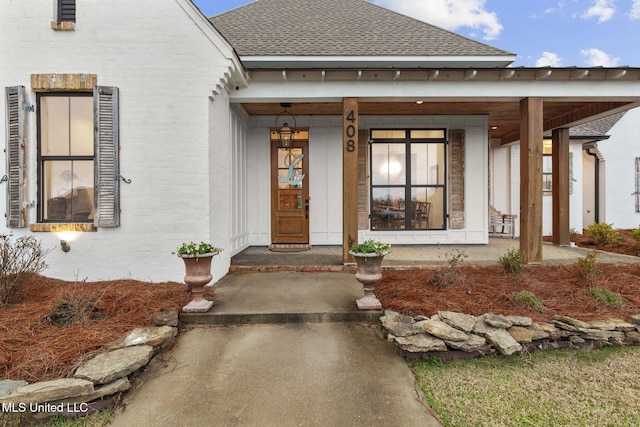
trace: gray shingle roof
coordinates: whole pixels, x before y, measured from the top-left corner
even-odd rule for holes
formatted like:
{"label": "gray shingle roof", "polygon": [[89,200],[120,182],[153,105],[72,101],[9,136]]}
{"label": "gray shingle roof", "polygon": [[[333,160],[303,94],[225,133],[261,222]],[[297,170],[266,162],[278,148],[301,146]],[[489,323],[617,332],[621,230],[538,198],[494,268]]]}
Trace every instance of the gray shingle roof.
{"label": "gray shingle roof", "polygon": [[614,125],[624,116],[625,112],[621,112],[608,116],[570,128],[570,136],[605,136]]}
{"label": "gray shingle roof", "polygon": [[383,8],[363,0],[257,0],[252,3],[211,18],[213,24],[230,43],[241,57],[252,56],[397,56],[401,57],[464,56],[514,56],[514,54],[470,39],[432,25]]}

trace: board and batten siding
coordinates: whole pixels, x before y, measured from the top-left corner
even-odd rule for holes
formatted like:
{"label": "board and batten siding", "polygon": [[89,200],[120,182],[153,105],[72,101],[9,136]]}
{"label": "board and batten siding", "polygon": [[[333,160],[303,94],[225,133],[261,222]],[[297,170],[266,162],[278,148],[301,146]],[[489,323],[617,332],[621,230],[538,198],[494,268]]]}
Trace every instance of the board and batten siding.
{"label": "board and batten siding", "polygon": [[[370,231],[368,223],[368,183],[365,191],[362,179],[368,180],[368,175],[359,169],[358,203],[359,217],[359,242],[372,238],[393,243],[428,244],[488,243],[488,152],[487,123],[486,117],[449,116],[441,117],[423,116],[391,117],[361,117],[359,141],[367,142],[369,128],[442,128],[454,130],[458,148],[454,150],[457,165],[452,168],[454,175],[462,175],[464,179],[457,179],[453,187],[459,198],[452,205],[456,212],[454,226],[449,225],[447,230],[385,231]],[[342,245],[342,131],[340,117],[296,117],[298,128],[309,128],[310,136],[309,146],[310,212],[310,239],[312,245]],[[247,150],[249,224],[250,230],[250,245],[261,246],[270,244],[270,234],[268,214],[270,210],[269,189],[269,128],[274,124],[274,118],[252,117],[249,123]],[[359,168],[368,163],[368,145],[359,144]]]}

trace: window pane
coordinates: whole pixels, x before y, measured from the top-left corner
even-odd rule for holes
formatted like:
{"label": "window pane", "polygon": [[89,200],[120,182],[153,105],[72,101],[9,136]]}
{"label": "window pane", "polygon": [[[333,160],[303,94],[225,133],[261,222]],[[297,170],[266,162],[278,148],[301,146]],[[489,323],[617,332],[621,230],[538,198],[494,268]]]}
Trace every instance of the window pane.
{"label": "window pane", "polygon": [[411,130],[411,139],[444,139],[445,135],[444,130]]}
{"label": "window pane", "polygon": [[41,154],[46,156],[55,155],[69,155],[69,97],[42,97],[40,105],[41,141]]}
{"label": "window pane", "polygon": [[405,144],[389,144],[377,143],[372,145],[372,168],[371,172],[373,185],[405,185],[406,181],[406,165]]}
{"label": "window pane", "polygon": [[77,156],[87,155],[91,156],[94,154],[93,107],[93,97],[70,97],[69,100],[70,121],[69,125],[70,129],[70,154]]}
{"label": "window pane", "polygon": [[412,185],[443,185],[445,179],[444,156],[444,144],[440,144],[432,143],[428,144],[424,143],[413,143],[411,146],[411,181]]}
{"label": "window pane", "polygon": [[406,139],[406,130],[372,130],[371,135],[372,139]]}
{"label": "window pane", "polygon": [[440,187],[436,188],[427,188],[427,201],[429,204],[429,213],[427,221],[429,229],[444,229],[444,188]]}
{"label": "window pane", "polygon": [[43,170],[44,194],[44,211],[46,220],[65,221],[71,220],[76,221],[88,220],[93,218],[93,206],[94,192],[93,185],[94,173],[93,161],[45,161]]}
{"label": "window pane", "polygon": [[405,228],[405,211],[404,188],[374,188],[372,192],[372,199],[373,203],[372,210],[372,229],[389,228],[396,228],[401,229]]}

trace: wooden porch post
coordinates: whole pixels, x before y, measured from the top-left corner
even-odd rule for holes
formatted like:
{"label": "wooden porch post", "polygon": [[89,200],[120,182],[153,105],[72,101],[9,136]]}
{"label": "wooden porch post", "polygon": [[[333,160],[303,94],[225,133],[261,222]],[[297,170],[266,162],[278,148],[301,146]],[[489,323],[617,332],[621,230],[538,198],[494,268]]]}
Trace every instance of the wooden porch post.
{"label": "wooden porch post", "polygon": [[570,245],[570,227],[569,218],[570,200],[569,188],[570,184],[569,163],[569,128],[553,129],[552,136],[552,188],[553,222],[553,235],[552,240],[555,245]]}
{"label": "wooden porch post", "polygon": [[520,106],[520,171],[521,175],[520,190],[520,248],[524,254],[525,261],[529,263],[538,263],[542,261],[542,202],[543,198],[542,183],[543,148],[543,99],[538,97],[521,99]]}
{"label": "wooden porch post", "polygon": [[358,98],[344,98],[343,103],[343,211],[343,263],[354,263],[353,257],[348,253],[350,248],[358,243],[358,199],[357,186],[358,138]]}

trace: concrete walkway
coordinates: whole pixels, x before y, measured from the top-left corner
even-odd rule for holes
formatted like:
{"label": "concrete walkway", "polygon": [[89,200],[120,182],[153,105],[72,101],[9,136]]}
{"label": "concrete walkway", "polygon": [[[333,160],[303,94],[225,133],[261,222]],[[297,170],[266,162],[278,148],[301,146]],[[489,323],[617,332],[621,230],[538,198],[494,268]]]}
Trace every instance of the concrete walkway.
{"label": "concrete walkway", "polygon": [[372,323],[333,321],[333,317],[320,316],[315,320],[296,323],[259,323],[273,315],[276,320],[281,313],[356,313],[355,300],[363,295],[362,287],[350,273],[318,273],[278,272],[228,275],[216,285],[216,303],[210,312],[220,315],[242,314],[262,319],[245,325],[194,327],[179,335],[177,344],[169,353],[154,361],[144,375],[142,384],[124,399],[124,411],[114,415],[112,426],[407,426],[442,426],[425,402],[404,359],[395,352],[394,346],[377,336]]}
{"label": "concrete walkway", "polygon": [[[363,295],[362,286],[348,272],[298,272],[294,270],[283,272],[255,272],[228,275],[215,285],[216,303],[206,316],[185,316],[182,320],[195,324],[209,323],[217,326],[194,326],[179,335],[177,344],[171,351],[152,362],[140,385],[126,396],[123,409],[114,415],[112,426],[341,426],[417,426],[442,426],[424,400],[407,365],[391,344],[376,336],[372,323],[366,323],[355,306],[355,300]],[[451,251],[460,250],[468,256],[464,263],[495,263],[508,249],[519,245],[516,240],[492,239],[490,245],[440,246],[394,246],[392,254],[385,258],[385,266],[445,264]],[[235,266],[305,266],[340,265],[341,247],[316,247],[305,253],[273,253],[264,248],[250,248],[233,258]],[[544,245],[545,262],[570,263],[587,254],[588,250]],[[636,257],[601,254],[598,262],[639,262]]]}

